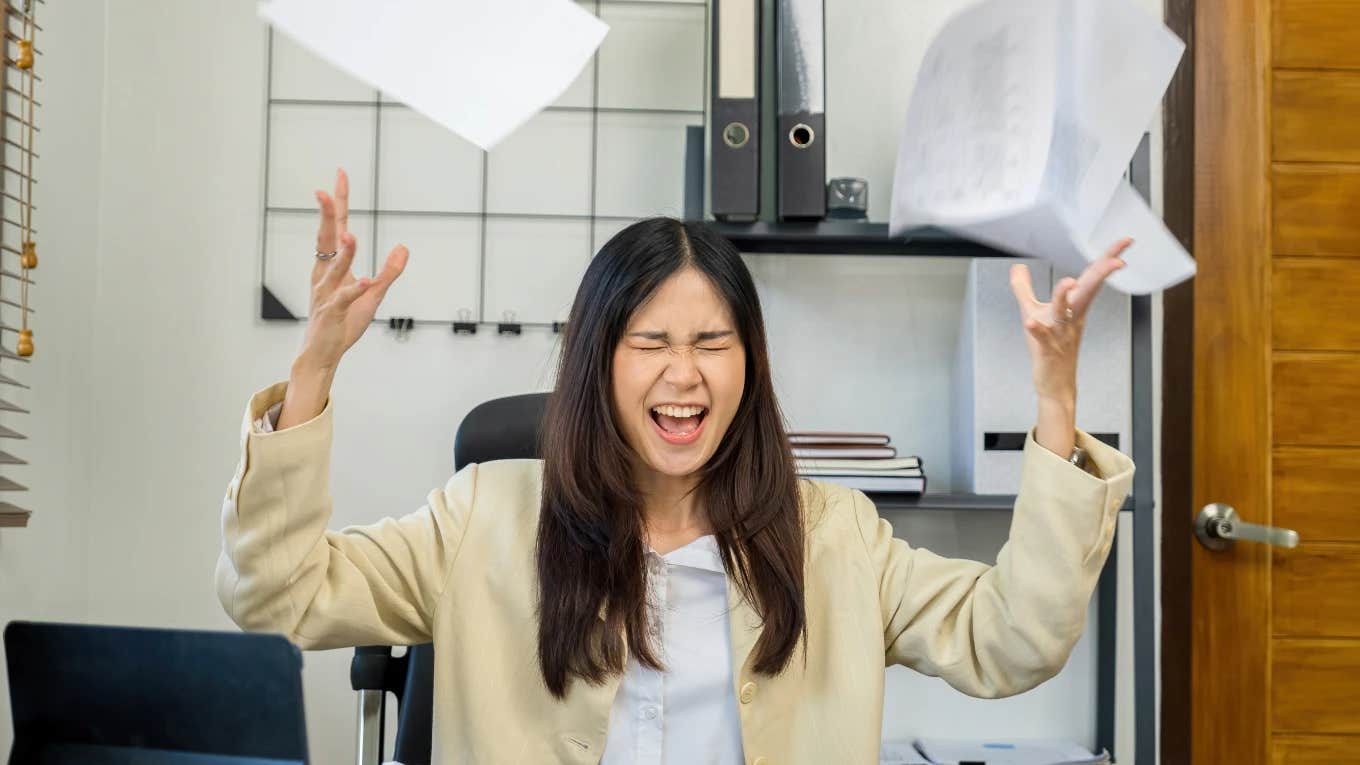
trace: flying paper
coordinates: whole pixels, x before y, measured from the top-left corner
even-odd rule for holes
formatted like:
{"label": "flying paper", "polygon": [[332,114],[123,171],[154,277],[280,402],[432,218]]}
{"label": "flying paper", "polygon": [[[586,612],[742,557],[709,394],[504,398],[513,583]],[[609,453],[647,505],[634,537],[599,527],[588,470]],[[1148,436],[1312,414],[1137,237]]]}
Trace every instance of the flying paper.
{"label": "flying paper", "polygon": [[1128,265],[1108,278],[1109,285],[1125,292],[1143,294],[1176,284],[1194,275],[1194,261],[1122,176],[1182,56],[1184,44],[1159,21],[1129,0],[981,0],[957,14],[943,26],[926,53],[910,103],[895,170],[890,231],[897,236],[918,225],[933,225],[1012,253],[1049,259],[1068,272],[1078,272],[1121,238],[1132,235],[1136,243],[1123,254]]}
{"label": "flying paper", "polygon": [[484,149],[489,149],[565,91],[598,48],[609,27],[570,0],[383,0],[375,3],[356,0],[269,0],[260,4],[258,13],[276,29],[345,72],[383,92]]}

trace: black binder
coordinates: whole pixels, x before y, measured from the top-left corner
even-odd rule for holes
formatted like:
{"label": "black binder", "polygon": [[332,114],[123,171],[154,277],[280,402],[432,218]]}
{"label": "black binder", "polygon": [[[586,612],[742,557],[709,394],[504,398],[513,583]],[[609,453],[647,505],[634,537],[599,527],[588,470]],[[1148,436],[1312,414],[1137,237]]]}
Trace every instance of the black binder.
{"label": "black binder", "polygon": [[760,50],[760,0],[713,0],[712,64],[713,70],[710,130],[711,158],[711,206],[714,217],[722,220],[751,221],[759,216],[760,136],[759,60]]}
{"label": "black binder", "polygon": [[777,206],[779,220],[822,219],[826,214],[824,0],[776,0],[776,62],[778,90],[777,145]]}

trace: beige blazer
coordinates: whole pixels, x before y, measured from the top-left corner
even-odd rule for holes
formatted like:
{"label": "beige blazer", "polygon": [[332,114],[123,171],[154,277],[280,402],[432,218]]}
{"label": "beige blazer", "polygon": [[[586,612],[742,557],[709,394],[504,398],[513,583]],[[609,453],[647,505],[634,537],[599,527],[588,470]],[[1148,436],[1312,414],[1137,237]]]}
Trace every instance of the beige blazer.
{"label": "beige blazer", "polygon": [[[541,461],[513,460],[467,466],[429,494],[420,510],[370,525],[327,530],[333,506],[329,491],[333,401],[309,422],[269,434],[255,433],[251,424],[284,396],[286,381],[258,391],[250,400],[241,424],[241,457],[222,507],[223,547],[216,571],[217,593],[228,615],[245,630],[281,633],[306,650],[373,644],[435,643],[434,760],[441,763],[597,763],[602,755],[610,709],[620,678],[596,687],[575,681],[561,703],[547,693],[537,669],[534,548],[539,508]],[[865,494],[827,482],[801,481],[807,512],[806,596],[808,628],[806,663],[800,649],[784,674],[772,678],[753,674],[747,660],[759,631],[753,612],[733,591],[729,601],[733,684],[747,763],[878,763],[885,665],[898,663],[943,679],[966,694],[991,697],[1020,693],[1049,678],[1063,666],[1083,627],[1090,599],[1135,469],[1129,458],[1082,432],[1077,441],[1089,454],[1093,475],[1037,445],[1030,434],[1010,535],[994,566],[942,557],[896,538]]]}

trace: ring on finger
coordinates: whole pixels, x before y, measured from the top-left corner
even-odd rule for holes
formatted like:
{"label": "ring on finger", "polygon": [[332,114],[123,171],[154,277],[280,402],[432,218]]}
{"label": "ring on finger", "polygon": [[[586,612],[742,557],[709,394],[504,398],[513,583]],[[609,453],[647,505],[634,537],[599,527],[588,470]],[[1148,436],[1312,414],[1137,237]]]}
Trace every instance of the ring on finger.
{"label": "ring on finger", "polygon": [[315,256],[318,260],[327,261],[333,258],[338,254],[338,250],[327,253],[324,253],[319,250],[315,251]]}
{"label": "ring on finger", "polygon": [[1069,306],[1065,308],[1063,316],[1059,318],[1059,321],[1063,323],[1068,323],[1074,320],[1074,310]]}

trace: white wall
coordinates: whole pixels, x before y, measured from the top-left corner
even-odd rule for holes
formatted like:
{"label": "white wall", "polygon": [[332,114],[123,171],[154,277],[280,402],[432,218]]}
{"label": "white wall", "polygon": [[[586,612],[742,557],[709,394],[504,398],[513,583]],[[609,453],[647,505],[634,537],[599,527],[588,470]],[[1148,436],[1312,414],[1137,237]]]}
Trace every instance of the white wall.
{"label": "white wall", "polygon": [[[82,621],[86,612],[87,526],[91,514],[107,511],[93,489],[92,464],[97,452],[88,443],[93,433],[95,368],[92,362],[98,243],[99,189],[104,39],[103,3],[54,3],[41,6],[39,23],[47,30],[38,43],[43,82],[35,95],[42,104],[37,149],[34,226],[40,261],[29,290],[36,353],[28,364],[5,361],[0,370],[32,387],[27,390],[0,385],[0,397],[32,411],[29,415],[5,414],[0,421],[30,437],[22,441],[4,441],[0,448],[28,461],[30,465],[4,468],[3,473],[31,489],[6,499],[34,511],[28,529],[0,529],[0,625],[15,619]],[[0,689],[0,756],[8,753],[11,729],[8,692]],[[5,306],[0,315],[9,326],[19,326],[19,311]],[[17,298],[17,282],[5,279],[2,291],[7,298]],[[6,269],[18,271],[17,258],[3,254]],[[5,663],[0,660],[0,688],[7,689]],[[14,334],[5,333],[4,344],[13,349]]]}
{"label": "white wall", "polygon": [[[250,3],[186,3],[169,0],[106,0],[107,14],[76,18],[70,4],[48,3],[44,49],[48,51],[42,194],[50,195],[45,267],[34,275],[47,291],[36,293],[40,355],[28,377],[43,380],[32,421],[46,434],[31,441],[33,472],[15,477],[33,487],[34,528],[0,534],[0,618],[75,618],[104,623],[232,629],[213,594],[220,502],[238,457],[239,418],[251,392],[286,376],[304,327],[260,322],[258,307],[265,34]],[[937,489],[949,486],[951,368],[966,263],[951,260],[749,255],[766,306],[778,391],[794,427],[886,430],[905,451],[923,455]],[[463,414],[482,399],[550,387],[556,337],[533,329],[518,337],[453,337],[446,329],[423,328],[401,343],[376,326],[343,363],[335,386],[334,527],[414,510],[451,472],[452,435]],[[1092,744],[1094,655],[1086,639],[1060,680],[1035,692],[1037,698],[988,703],[965,699],[924,678],[893,674],[885,724],[887,733],[965,732],[961,722],[974,714],[996,734],[1063,735]],[[308,722],[316,762],[352,760],[353,697],[348,688],[348,650],[306,655]],[[894,519],[901,532],[946,554],[993,556],[1006,535],[1005,514],[933,515]],[[871,177],[874,218],[885,219],[895,140],[833,142],[830,173]],[[831,132],[853,117],[891,137],[905,110],[906,91],[886,88],[880,100],[849,99],[830,87]],[[905,44],[875,46],[880,62],[909,74],[946,2],[915,2],[899,31]],[[827,34],[833,49],[855,39],[869,14],[834,15]],[[295,278],[306,280],[313,255],[298,251]],[[8,716],[0,724],[0,752],[8,746]]]}

